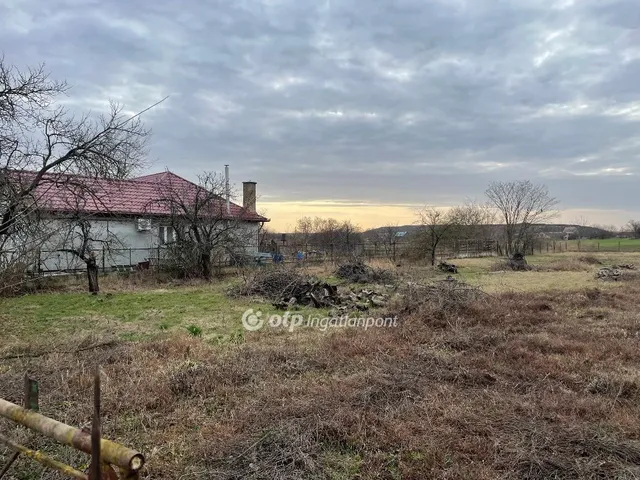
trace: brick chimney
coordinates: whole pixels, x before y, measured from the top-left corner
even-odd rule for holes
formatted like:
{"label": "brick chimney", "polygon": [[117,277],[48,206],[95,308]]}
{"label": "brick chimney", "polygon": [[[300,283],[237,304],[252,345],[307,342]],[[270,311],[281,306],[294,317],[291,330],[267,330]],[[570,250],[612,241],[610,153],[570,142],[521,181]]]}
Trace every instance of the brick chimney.
{"label": "brick chimney", "polygon": [[245,210],[252,213],[256,213],[256,182],[250,181],[244,181],[243,184],[243,206]]}

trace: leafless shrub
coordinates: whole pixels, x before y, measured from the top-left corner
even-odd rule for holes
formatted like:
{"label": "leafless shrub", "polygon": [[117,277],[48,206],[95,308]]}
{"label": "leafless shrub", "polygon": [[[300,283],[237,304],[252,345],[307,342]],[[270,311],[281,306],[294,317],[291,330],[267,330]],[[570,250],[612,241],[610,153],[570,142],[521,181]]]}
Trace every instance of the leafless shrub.
{"label": "leafless shrub", "polygon": [[517,271],[529,271],[535,269],[530,265],[529,265],[523,255],[516,253],[513,257],[498,261],[493,263],[490,268],[493,271],[502,271],[506,270]]}
{"label": "leafless shrub", "polygon": [[578,260],[583,263],[585,263],[591,265],[601,265],[602,263],[598,258],[593,255],[585,255],[578,257]]}
{"label": "leafless shrub", "polygon": [[464,282],[453,279],[448,279],[426,285],[410,282],[401,288],[399,292],[401,299],[400,306],[404,312],[415,312],[420,311],[426,308],[435,311],[445,313],[455,313],[465,309],[473,303],[479,300],[486,298],[487,294],[477,287],[472,286]]}

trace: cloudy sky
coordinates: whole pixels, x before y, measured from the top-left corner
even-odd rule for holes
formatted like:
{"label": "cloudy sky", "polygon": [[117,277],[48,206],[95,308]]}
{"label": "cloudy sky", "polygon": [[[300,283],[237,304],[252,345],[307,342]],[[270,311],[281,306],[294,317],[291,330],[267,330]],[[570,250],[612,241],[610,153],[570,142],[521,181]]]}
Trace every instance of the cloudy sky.
{"label": "cloudy sky", "polygon": [[0,0],[0,47],[7,61],[21,66],[45,62],[53,77],[67,80],[73,87],[65,101],[71,109],[101,111],[111,98],[135,112],[170,94],[170,98],[145,117],[154,134],[149,148],[154,172],[166,168],[193,180],[202,170],[221,170],[230,163],[233,182],[258,181],[259,208],[272,218],[275,230],[287,228],[301,214],[351,218],[362,226],[412,223],[417,205],[449,206],[470,199],[481,199],[490,180],[526,179],[546,183],[564,210],[562,220],[570,221],[582,215],[594,223],[621,224],[640,215],[640,6],[639,0],[184,0],[180,2],[145,0]]}

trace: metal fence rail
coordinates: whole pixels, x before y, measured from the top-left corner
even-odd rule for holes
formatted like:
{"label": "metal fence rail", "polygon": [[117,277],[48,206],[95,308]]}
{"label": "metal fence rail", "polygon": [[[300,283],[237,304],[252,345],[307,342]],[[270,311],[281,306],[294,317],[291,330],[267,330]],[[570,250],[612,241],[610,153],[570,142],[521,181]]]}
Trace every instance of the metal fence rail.
{"label": "metal fence rail", "polygon": [[0,479],[7,473],[15,461],[22,455],[49,468],[54,469],[71,478],[86,480],[138,479],[145,460],[142,454],[117,443],[100,437],[100,375],[96,372],[94,382],[94,412],[91,433],[62,423],[38,413],[38,383],[25,376],[25,408],[0,398],[0,416],[63,444],[88,454],[92,457],[91,467],[89,475],[79,471],[73,467],[58,461],[38,451],[32,450],[0,434],[0,442],[15,452],[0,472]]}

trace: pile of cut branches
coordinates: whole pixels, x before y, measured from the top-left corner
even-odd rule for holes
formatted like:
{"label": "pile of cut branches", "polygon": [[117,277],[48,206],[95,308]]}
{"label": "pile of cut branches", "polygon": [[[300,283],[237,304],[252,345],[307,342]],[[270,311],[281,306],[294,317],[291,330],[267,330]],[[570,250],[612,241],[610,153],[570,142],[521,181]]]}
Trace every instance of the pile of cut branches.
{"label": "pile of cut branches", "polygon": [[375,268],[368,265],[361,261],[354,261],[340,264],[335,273],[336,276],[354,283],[368,283],[389,284],[395,282],[395,275],[391,271],[381,268]]}
{"label": "pile of cut branches", "polygon": [[234,293],[244,296],[260,296],[270,300],[279,300],[283,298],[288,298],[300,296],[307,292],[309,283],[318,281],[317,278],[304,275],[298,271],[291,268],[270,268],[268,269],[260,269],[240,286]]}

